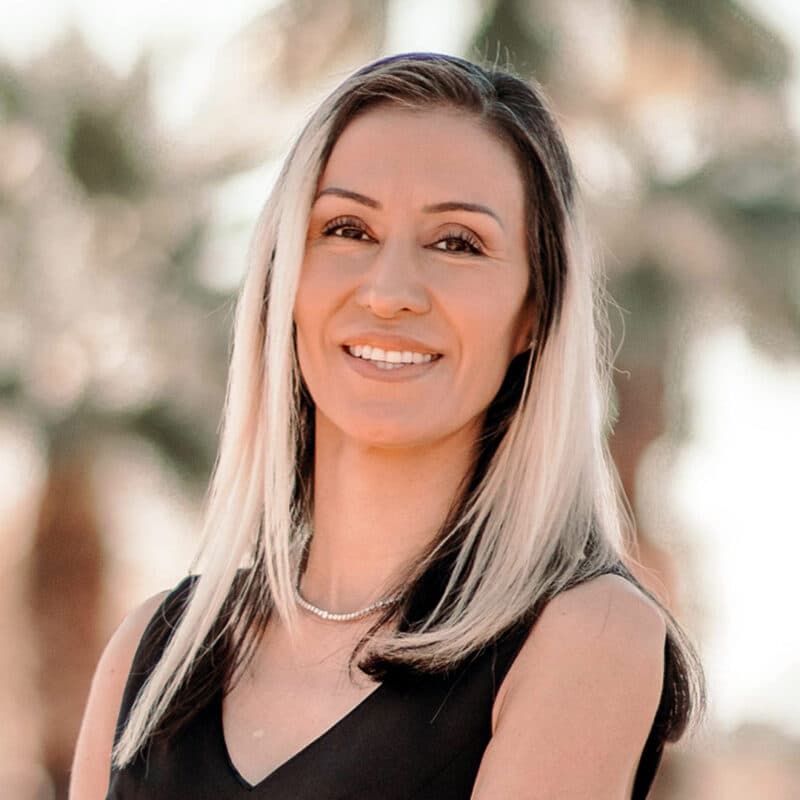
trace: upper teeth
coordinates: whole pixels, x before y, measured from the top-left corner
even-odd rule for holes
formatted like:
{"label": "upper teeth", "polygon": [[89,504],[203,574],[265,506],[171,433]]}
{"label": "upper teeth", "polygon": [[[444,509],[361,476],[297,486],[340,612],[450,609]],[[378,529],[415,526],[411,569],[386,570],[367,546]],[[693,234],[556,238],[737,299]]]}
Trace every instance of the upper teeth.
{"label": "upper teeth", "polygon": [[434,356],[429,353],[423,353],[408,351],[385,350],[381,348],[368,345],[348,345],[347,349],[350,354],[360,358],[376,361],[383,361],[391,363],[414,363],[416,364],[430,362]]}

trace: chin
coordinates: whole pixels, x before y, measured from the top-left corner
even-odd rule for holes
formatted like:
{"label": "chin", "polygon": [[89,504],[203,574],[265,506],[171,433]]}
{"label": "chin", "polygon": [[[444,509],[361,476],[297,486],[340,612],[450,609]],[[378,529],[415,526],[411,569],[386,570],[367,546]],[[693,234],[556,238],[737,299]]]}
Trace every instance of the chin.
{"label": "chin", "polygon": [[401,419],[397,418],[372,419],[367,420],[362,416],[349,415],[349,418],[341,418],[332,421],[332,426],[337,430],[338,438],[356,443],[362,446],[392,449],[408,448],[432,443],[443,435],[441,426],[431,425],[429,418],[426,425],[421,424],[425,418],[422,414],[412,418]]}
{"label": "chin", "polygon": [[348,437],[362,446],[389,449],[402,449],[415,447],[431,443],[432,439],[419,431],[412,431],[396,427],[382,427],[378,428],[370,426],[352,430],[347,433]]}
{"label": "chin", "polygon": [[351,442],[360,446],[400,450],[434,445],[453,436],[474,435],[470,425],[454,425],[455,419],[444,414],[433,415],[429,406],[426,410],[420,408],[413,412],[380,414],[374,406],[369,414],[368,409],[341,409],[339,414],[325,415],[317,406],[319,434],[322,428],[328,428],[331,436],[341,442]]}

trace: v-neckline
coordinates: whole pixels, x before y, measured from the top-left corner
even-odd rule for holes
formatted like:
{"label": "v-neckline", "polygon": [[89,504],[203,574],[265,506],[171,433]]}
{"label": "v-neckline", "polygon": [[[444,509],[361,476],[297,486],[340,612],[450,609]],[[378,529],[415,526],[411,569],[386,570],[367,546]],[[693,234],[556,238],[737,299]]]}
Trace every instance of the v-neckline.
{"label": "v-neckline", "polygon": [[249,792],[253,792],[260,789],[299,760],[348,723],[374,699],[386,686],[385,681],[381,683],[341,717],[317,736],[277,766],[256,783],[252,784],[242,776],[231,757],[225,736],[223,720],[223,704],[224,696],[222,691],[218,692],[214,713],[218,736],[224,756],[232,776],[242,788]]}

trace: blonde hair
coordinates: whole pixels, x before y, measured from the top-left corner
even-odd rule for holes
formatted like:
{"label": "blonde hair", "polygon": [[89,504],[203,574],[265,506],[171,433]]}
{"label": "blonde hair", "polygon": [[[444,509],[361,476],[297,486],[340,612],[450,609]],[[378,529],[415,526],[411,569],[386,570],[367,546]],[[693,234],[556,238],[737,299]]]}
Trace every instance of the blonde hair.
{"label": "blonde hair", "polygon": [[[152,734],[187,715],[196,698],[232,680],[253,649],[269,613],[277,613],[291,630],[296,616],[294,589],[308,544],[313,480],[313,403],[302,381],[294,345],[293,310],[311,205],[319,178],[338,136],[355,116],[385,104],[420,110],[449,106],[468,112],[514,149],[526,187],[531,302],[539,315],[534,346],[513,361],[500,392],[488,409],[473,468],[438,535],[398,586],[404,601],[387,611],[357,649],[369,644],[369,655],[359,666],[369,674],[384,675],[395,665],[429,672],[446,669],[486,645],[561,590],[614,568],[639,585],[622,564],[631,536],[631,522],[603,434],[611,383],[601,295],[580,218],[571,163],[557,124],[539,87],[498,69],[439,54],[406,54],[373,62],[349,77],[321,103],[295,142],[258,222],[247,273],[236,308],[234,340],[219,452],[206,501],[199,575],[180,619],[137,698],[113,754],[117,768],[129,762]],[[679,739],[693,711],[702,705],[702,674],[693,649],[675,620],[664,608],[673,668],[669,691],[672,708],[665,738]],[[223,638],[230,656],[210,677],[197,666]]]}

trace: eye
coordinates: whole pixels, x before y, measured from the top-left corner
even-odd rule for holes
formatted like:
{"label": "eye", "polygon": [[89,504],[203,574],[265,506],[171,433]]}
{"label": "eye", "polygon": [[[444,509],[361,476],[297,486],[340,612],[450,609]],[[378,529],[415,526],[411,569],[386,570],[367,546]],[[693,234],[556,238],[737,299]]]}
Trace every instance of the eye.
{"label": "eye", "polygon": [[[446,231],[444,236],[434,244],[434,248],[450,253],[460,253],[474,255],[482,255],[481,243],[475,236],[466,231],[459,229],[460,230]],[[445,247],[438,247],[444,242]]]}
{"label": "eye", "polygon": [[370,239],[363,224],[355,218],[351,217],[338,217],[326,224],[321,233],[324,236],[330,236],[362,241]]}

